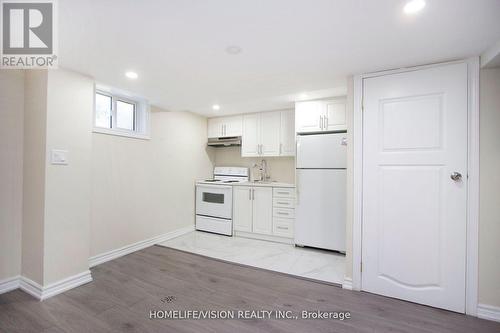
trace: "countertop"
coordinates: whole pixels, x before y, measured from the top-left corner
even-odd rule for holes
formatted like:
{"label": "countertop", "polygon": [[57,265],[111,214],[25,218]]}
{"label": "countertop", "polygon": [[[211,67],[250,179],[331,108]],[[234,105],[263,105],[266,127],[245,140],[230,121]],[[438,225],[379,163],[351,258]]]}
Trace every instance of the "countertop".
{"label": "countertop", "polygon": [[270,181],[262,182],[252,182],[251,181],[247,182],[233,183],[232,186],[243,186],[262,187],[278,187],[295,188],[295,184],[279,182]]}

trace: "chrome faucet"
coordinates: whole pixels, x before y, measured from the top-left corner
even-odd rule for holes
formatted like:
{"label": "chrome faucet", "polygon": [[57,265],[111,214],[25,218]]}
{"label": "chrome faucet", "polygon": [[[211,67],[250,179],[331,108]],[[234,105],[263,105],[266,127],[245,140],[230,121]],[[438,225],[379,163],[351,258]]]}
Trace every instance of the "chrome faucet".
{"label": "chrome faucet", "polygon": [[260,177],[259,181],[266,181],[271,177],[268,175],[267,164],[266,160],[262,160],[260,164],[256,163],[253,166],[253,167],[257,167],[259,169]]}
{"label": "chrome faucet", "polygon": [[268,174],[267,161],[263,159],[261,162],[261,179],[262,177],[264,181],[266,181],[271,177]]}

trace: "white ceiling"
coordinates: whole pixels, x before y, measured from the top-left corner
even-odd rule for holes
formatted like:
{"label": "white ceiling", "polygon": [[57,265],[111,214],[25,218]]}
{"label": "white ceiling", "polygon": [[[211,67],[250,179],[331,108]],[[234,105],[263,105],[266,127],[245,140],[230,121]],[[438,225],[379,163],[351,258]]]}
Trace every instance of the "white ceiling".
{"label": "white ceiling", "polygon": [[[153,104],[169,110],[187,110],[206,115],[242,113],[290,107],[294,99],[304,92],[320,91],[309,95],[316,96],[333,93],[345,86],[346,75],[466,57],[479,54],[500,39],[500,0],[427,0],[427,5],[422,12],[412,17],[404,15],[402,9],[406,0],[212,0],[171,0],[165,1],[109,0],[59,0],[59,65],[95,77],[98,82],[133,92],[149,99]],[[238,55],[229,55],[224,50],[230,45],[239,45],[244,51]],[[125,78],[124,72],[128,70],[136,71],[140,76],[135,82]],[[216,103],[222,106],[218,113],[212,110],[211,105]]]}

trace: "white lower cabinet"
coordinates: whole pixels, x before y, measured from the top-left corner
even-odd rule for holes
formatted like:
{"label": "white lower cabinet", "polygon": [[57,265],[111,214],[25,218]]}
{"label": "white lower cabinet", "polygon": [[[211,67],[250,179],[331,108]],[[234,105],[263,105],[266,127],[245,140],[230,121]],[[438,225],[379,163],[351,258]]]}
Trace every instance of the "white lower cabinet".
{"label": "white lower cabinet", "polygon": [[237,231],[252,232],[253,201],[252,200],[252,187],[245,187],[233,186],[233,218],[234,230]]}
{"label": "white lower cabinet", "polygon": [[294,237],[294,227],[293,223],[294,221],[293,219],[285,218],[278,218],[274,217],[273,220],[273,233],[274,235],[283,237],[292,238]]}
{"label": "white lower cabinet", "polygon": [[233,186],[233,218],[234,230],[236,235],[243,233],[247,236],[279,241],[285,238],[290,239],[294,237],[294,188],[278,188],[258,186],[253,187],[247,186]]}
{"label": "white lower cabinet", "polygon": [[273,217],[272,194],[272,188],[262,187],[243,187],[235,186],[233,189],[233,216],[234,230],[248,232],[263,234],[272,234],[272,221]]}
{"label": "white lower cabinet", "polygon": [[272,188],[266,187],[256,187],[252,189],[254,194],[252,195],[253,201],[253,232],[261,234],[272,234],[272,216],[273,212],[272,199]]}

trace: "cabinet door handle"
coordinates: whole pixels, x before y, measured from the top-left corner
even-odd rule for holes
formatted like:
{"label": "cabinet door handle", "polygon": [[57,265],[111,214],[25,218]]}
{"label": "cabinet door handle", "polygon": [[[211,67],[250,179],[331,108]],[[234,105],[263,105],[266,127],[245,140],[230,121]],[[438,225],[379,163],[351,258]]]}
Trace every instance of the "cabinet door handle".
{"label": "cabinet door handle", "polygon": [[252,199],[251,193],[253,192],[251,192],[252,190],[250,187],[248,191],[249,195],[249,200],[253,200]]}
{"label": "cabinet door handle", "polygon": [[283,144],[281,143],[280,142],[279,151],[279,155],[282,155],[282,148]]}
{"label": "cabinet door handle", "polygon": [[252,200],[256,199],[255,198],[255,189],[252,189]]}
{"label": "cabinet door handle", "polygon": [[277,202],[277,204],[285,205],[289,205],[289,203],[285,202]]}
{"label": "cabinet door handle", "polygon": [[288,227],[277,226],[276,228],[279,229],[284,230],[288,230]]}
{"label": "cabinet door handle", "polygon": [[323,116],[320,116],[320,128],[322,131],[323,127]]}

